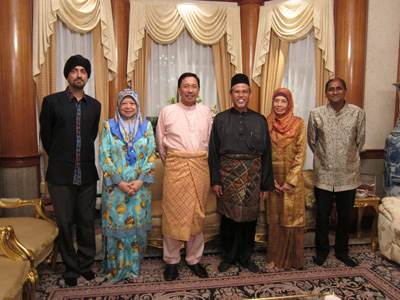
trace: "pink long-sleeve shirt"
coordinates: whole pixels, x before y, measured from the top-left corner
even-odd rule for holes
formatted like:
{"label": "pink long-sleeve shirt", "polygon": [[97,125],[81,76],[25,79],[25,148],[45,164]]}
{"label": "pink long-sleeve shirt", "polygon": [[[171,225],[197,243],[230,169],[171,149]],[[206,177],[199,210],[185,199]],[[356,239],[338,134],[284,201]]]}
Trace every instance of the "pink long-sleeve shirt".
{"label": "pink long-sleeve shirt", "polygon": [[208,150],[208,147],[212,118],[211,112],[209,108],[201,104],[196,104],[192,106],[187,106],[181,103],[177,103],[164,107],[160,112],[157,124],[156,141],[159,153],[163,163],[165,163],[166,154],[168,149],[179,151],[199,151]]}

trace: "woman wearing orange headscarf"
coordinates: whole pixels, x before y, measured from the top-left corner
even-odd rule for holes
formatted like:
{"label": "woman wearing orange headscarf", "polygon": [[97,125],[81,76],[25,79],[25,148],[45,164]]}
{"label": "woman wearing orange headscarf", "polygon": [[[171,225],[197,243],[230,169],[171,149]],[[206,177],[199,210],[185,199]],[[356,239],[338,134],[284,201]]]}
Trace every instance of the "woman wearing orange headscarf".
{"label": "woman wearing orange headscarf", "polygon": [[300,118],[293,115],[293,101],[291,91],[285,88],[278,88],[273,95],[272,105],[273,109],[267,119],[272,143],[272,155],[275,184],[275,190],[271,193],[267,201],[267,207],[266,211],[269,228],[267,255],[267,268],[270,270],[277,270],[295,268],[299,269],[304,267],[304,253],[303,244],[305,220],[304,182],[303,180],[302,171],[306,156],[306,129],[304,121]]}

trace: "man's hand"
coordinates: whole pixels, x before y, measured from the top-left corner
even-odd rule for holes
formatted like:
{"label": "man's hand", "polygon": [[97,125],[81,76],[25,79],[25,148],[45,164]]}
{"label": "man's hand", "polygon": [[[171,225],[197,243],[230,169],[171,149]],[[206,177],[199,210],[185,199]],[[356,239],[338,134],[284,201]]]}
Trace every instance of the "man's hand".
{"label": "man's hand", "polygon": [[222,186],[218,185],[213,185],[212,188],[212,190],[215,196],[218,198],[222,197]]}
{"label": "man's hand", "polygon": [[269,191],[261,191],[260,199],[261,201],[265,201],[268,197],[269,195]]}

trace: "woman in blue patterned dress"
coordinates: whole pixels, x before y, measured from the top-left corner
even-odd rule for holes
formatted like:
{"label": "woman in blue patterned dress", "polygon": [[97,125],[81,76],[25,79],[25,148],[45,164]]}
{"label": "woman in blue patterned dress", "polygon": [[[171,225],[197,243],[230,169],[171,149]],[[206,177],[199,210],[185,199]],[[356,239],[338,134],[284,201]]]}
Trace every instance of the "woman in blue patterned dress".
{"label": "woman in blue patterned dress", "polygon": [[151,122],[142,119],[139,108],[139,101],[136,93],[130,89],[125,89],[118,94],[115,118],[104,122],[101,135],[100,150],[100,164],[103,172],[102,211],[103,259],[104,274],[112,284],[124,278],[137,277],[140,271],[140,263],[146,249],[147,241],[147,233],[151,228],[151,195],[150,186],[154,181],[155,143]]}

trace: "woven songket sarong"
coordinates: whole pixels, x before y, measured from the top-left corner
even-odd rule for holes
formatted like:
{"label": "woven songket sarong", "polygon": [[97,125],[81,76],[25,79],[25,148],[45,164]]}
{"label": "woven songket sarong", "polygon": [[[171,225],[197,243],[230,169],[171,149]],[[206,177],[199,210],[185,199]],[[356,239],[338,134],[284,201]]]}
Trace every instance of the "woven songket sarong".
{"label": "woven songket sarong", "polygon": [[206,151],[185,152],[168,150],[166,158],[163,184],[162,217],[162,234],[168,237],[179,240],[188,241],[191,235],[196,235],[202,232],[205,215],[205,208],[210,190],[210,183],[209,170]]}
{"label": "woven songket sarong", "polygon": [[217,209],[219,213],[237,222],[247,222],[256,220],[259,216],[259,202],[260,194],[261,170],[261,157],[256,155],[238,154],[226,154],[221,159],[221,171],[220,171],[223,188],[223,195],[217,202]]}

